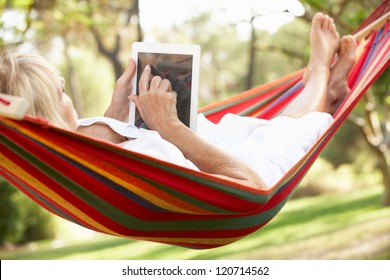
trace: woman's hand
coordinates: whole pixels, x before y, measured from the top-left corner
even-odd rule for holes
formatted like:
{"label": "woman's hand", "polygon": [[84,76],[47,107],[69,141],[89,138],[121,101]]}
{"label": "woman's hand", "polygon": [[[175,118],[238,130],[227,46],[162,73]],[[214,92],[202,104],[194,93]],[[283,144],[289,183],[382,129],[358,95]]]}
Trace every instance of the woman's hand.
{"label": "woman's hand", "polygon": [[157,131],[161,133],[164,129],[178,122],[179,120],[177,116],[176,101],[176,92],[172,91],[172,89],[170,81],[157,76],[152,77],[151,72],[151,67],[147,64],[142,74],[139,83],[139,96],[131,95],[130,98],[135,104],[144,122],[145,122],[149,129]]}
{"label": "woman's hand", "polygon": [[149,128],[158,132],[162,138],[176,146],[183,154],[188,159],[192,162],[202,171],[216,176],[221,178],[228,179],[237,183],[258,188],[266,189],[267,187],[258,174],[245,164],[226,153],[218,147],[207,142],[186,126],[178,119],[176,107],[176,93],[172,91],[171,85],[169,81],[160,77],[156,76],[152,78],[150,66],[146,66],[140,79],[139,86],[139,96],[131,95],[130,99],[134,101],[141,116],[144,121]]}
{"label": "woman's hand", "polygon": [[136,66],[133,59],[129,59],[127,67],[125,71],[117,81],[112,97],[111,102],[109,106],[104,115],[104,116],[116,119],[120,121],[127,122],[129,114],[129,95],[131,95],[132,89],[132,80],[136,70]]}

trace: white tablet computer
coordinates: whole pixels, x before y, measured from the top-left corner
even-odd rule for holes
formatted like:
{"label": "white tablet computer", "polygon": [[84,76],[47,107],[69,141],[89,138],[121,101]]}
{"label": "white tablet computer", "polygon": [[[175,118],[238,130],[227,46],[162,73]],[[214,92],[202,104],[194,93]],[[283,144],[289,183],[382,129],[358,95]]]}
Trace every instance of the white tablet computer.
{"label": "white tablet computer", "polygon": [[[177,94],[177,111],[179,119],[187,126],[196,132],[198,105],[199,70],[200,52],[200,46],[188,44],[173,44],[153,43],[135,42],[132,46],[132,56],[136,63],[137,67],[136,75],[133,79],[133,90],[132,94],[138,94],[138,86],[139,80],[145,66],[149,64],[152,69],[152,76],[158,75],[163,79],[167,79],[171,81],[172,88]],[[134,103],[130,101],[130,109],[129,120],[130,124],[134,125],[141,128],[147,128],[139,114]]]}

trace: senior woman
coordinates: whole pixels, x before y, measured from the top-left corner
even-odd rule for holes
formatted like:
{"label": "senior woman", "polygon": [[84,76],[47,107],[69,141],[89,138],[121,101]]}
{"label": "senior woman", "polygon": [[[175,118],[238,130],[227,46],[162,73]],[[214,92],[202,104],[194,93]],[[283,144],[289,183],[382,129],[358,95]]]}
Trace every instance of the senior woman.
{"label": "senior woman", "polygon": [[[332,19],[328,16],[319,13],[314,16],[310,35],[311,51],[309,64],[305,76],[305,86],[302,92],[286,109],[281,116],[269,121],[227,114],[219,124],[212,124],[202,115],[198,115],[198,131],[194,132],[178,120],[176,109],[176,93],[172,91],[170,82],[157,76],[152,77],[150,67],[145,68],[140,79],[138,96],[129,95],[132,86],[131,81],[135,71],[135,63],[130,59],[127,69],[117,82],[111,102],[103,117],[98,117],[79,120],[70,99],[64,92],[64,80],[60,78],[56,69],[39,56],[2,51],[0,62],[0,91],[7,94],[21,96],[29,100],[32,105],[28,113],[34,116],[42,117],[56,125],[120,145],[127,149],[210,174],[256,188],[266,189],[272,186],[310,147],[333,120],[331,115],[335,108],[348,92],[346,78],[354,62],[355,43],[352,37],[346,37],[340,40]],[[134,102],[143,119],[150,130],[140,129],[127,124],[129,102]],[[331,63],[337,52],[339,62],[331,68]]]}

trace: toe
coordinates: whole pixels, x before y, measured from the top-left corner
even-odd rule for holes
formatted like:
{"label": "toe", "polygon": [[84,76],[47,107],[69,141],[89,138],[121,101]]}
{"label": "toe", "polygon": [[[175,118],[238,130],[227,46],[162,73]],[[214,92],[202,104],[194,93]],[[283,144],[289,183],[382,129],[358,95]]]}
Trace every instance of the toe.
{"label": "toe", "polygon": [[349,49],[353,48],[352,49],[356,48],[356,42],[355,38],[351,35],[347,35],[349,36],[345,36],[345,40],[347,44],[347,48]]}
{"label": "toe", "polygon": [[344,36],[340,39],[339,52],[339,53],[341,56],[344,55],[347,49],[347,46],[348,44],[346,36]]}
{"label": "toe", "polygon": [[331,33],[332,32],[337,36],[339,36],[337,32],[336,24],[334,22],[333,18],[331,18],[330,29]]}
{"label": "toe", "polygon": [[331,21],[329,16],[327,15],[326,14],[323,18],[322,24],[322,28],[325,30],[329,30]]}
{"label": "toe", "polygon": [[355,54],[356,47],[356,43],[355,38],[351,35],[346,35],[348,36],[343,36],[341,40],[340,41],[340,55],[351,54]]}
{"label": "toe", "polygon": [[322,25],[323,20],[324,18],[324,14],[320,13],[316,13],[313,18],[312,21],[312,27],[314,28],[321,27]]}

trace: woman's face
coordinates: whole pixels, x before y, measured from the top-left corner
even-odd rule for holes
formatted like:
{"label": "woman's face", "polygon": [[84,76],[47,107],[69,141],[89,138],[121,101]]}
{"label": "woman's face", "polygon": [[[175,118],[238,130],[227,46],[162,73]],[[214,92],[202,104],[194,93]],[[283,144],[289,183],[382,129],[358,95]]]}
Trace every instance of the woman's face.
{"label": "woman's face", "polygon": [[72,130],[76,130],[78,117],[77,113],[70,98],[65,92],[65,79],[61,77],[60,80],[61,89],[59,93],[60,95],[60,106],[62,110],[62,114],[63,118],[70,127]]}

